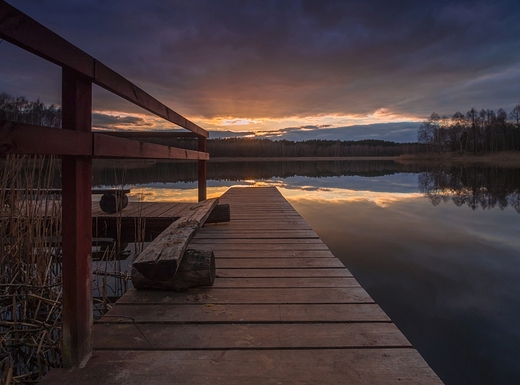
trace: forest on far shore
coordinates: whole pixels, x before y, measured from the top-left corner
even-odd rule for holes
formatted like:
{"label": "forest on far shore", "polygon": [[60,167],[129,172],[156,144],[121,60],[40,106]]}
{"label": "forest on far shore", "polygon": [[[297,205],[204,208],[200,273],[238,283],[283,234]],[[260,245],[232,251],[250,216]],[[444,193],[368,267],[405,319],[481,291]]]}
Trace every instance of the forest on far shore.
{"label": "forest on far shore", "polygon": [[[241,138],[207,139],[207,151],[214,157],[359,157],[412,155],[428,152],[493,153],[503,151],[520,151],[520,103],[509,114],[501,108],[496,112],[483,109],[479,112],[473,108],[465,114],[457,112],[450,118],[433,113],[430,118],[421,124],[418,133],[418,141],[413,143],[399,143],[388,141],[369,139],[355,141],[341,140],[322,140],[318,139],[302,141],[277,140],[253,138]],[[30,101],[23,97],[14,97],[5,93],[0,93],[0,120],[18,121],[31,124],[53,127],[61,127],[61,107],[53,105],[48,106],[39,100]],[[196,149],[196,141],[192,139],[178,138],[141,138],[140,140],[189,149]]]}
{"label": "forest on far shore", "polygon": [[452,152],[477,154],[482,153],[496,153],[504,151],[520,151],[520,104],[517,104],[509,114],[502,107],[496,111],[488,109],[477,110],[473,108],[465,114],[457,111],[452,117],[442,116],[434,112],[420,127],[418,133],[418,142],[424,144],[429,152]]}

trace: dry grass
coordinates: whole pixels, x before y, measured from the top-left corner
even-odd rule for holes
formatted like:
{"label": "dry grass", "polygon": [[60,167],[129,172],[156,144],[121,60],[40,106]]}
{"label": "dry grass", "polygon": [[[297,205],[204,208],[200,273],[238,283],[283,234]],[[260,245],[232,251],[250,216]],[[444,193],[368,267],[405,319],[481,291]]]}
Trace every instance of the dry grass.
{"label": "dry grass", "polygon": [[[0,385],[25,384],[36,383],[53,367],[60,367],[62,363],[61,342],[61,306],[62,302],[61,235],[62,226],[61,195],[52,189],[60,183],[60,163],[58,159],[46,157],[10,156],[1,164],[0,196]],[[103,249],[101,260],[93,262],[93,286],[96,297],[94,305],[95,316],[100,316],[110,309],[112,300],[126,292],[129,275],[124,269],[120,257],[125,246],[116,241]]]}
{"label": "dry grass", "polygon": [[49,368],[61,365],[61,349],[60,345],[61,329],[60,321],[61,313],[61,205],[56,194],[49,193],[49,189],[53,186],[57,162],[55,158],[31,157],[9,157],[5,163],[0,184],[0,201],[2,205],[0,218],[0,364],[3,370],[3,380],[5,384],[30,383],[42,377]]}

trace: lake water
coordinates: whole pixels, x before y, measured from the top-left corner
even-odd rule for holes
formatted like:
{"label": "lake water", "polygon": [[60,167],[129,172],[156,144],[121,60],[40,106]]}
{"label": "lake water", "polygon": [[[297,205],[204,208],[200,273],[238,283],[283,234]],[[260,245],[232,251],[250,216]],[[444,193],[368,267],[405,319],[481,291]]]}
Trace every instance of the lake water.
{"label": "lake water", "polygon": [[[333,252],[351,271],[376,302],[382,307],[446,384],[520,384],[520,176],[518,170],[491,168],[486,169],[465,167],[438,169],[415,166],[403,166],[390,162],[328,162],[272,162],[208,163],[208,196],[218,196],[231,186],[276,186],[306,220]],[[119,182],[132,189],[131,199],[167,201],[196,200],[196,166],[192,164],[147,163],[144,169],[134,165],[124,171],[98,167],[94,177],[95,185],[110,185],[116,174]]]}

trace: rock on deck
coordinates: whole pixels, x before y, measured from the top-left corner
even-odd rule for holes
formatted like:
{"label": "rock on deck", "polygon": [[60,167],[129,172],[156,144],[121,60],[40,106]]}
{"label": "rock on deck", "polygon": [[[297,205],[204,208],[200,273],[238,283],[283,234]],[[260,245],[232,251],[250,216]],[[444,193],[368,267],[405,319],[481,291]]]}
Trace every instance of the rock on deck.
{"label": "rock on deck", "polygon": [[194,247],[215,250],[217,275],[214,287],[194,289],[181,293],[131,290],[122,297],[115,306],[94,328],[94,353],[85,368],[74,370],[55,370],[45,377],[41,384],[109,385],[156,384],[314,384],[442,384],[440,380],[404,336],[300,216],[275,188],[231,188],[219,201],[231,205],[231,223],[205,226],[192,242]]}

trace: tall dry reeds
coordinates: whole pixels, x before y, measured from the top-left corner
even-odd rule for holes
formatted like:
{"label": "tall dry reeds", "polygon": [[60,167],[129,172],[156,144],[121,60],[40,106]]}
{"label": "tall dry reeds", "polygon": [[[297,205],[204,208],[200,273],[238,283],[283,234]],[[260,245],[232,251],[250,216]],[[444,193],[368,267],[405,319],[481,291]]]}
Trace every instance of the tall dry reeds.
{"label": "tall dry reeds", "polygon": [[[61,330],[62,280],[61,258],[62,212],[60,182],[61,165],[59,159],[52,157],[10,156],[0,162],[0,385],[25,384],[36,383],[53,367],[62,366],[61,349]],[[111,308],[113,302],[127,291],[130,285],[129,252],[120,240],[121,217],[119,216],[116,239],[93,239],[93,278],[94,317],[99,318]],[[145,219],[137,217],[134,249],[138,250],[143,248]],[[115,173],[116,186],[125,176]]]}
{"label": "tall dry reeds", "polygon": [[49,368],[61,365],[61,285],[61,204],[59,196],[53,188],[59,175],[58,161],[51,157],[9,156],[4,163],[0,183],[0,371],[2,374],[0,383],[11,384],[35,382],[42,377]]}

